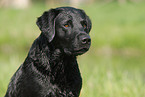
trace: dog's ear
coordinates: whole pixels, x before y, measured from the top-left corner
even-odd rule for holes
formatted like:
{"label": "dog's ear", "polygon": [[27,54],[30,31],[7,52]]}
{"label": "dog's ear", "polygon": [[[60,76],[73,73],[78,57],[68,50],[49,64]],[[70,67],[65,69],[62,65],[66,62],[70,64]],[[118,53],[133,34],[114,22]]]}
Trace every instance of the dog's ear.
{"label": "dog's ear", "polygon": [[58,14],[59,14],[59,10],[54,9],[50,9],[50,10],[43,13],[43,15],[38,18],[36,23],[39,28],[40,29],[43,34],[44,32],[44,34],[48,39],[48,40],[50,43],[53,39],[55,35],[55,20]]}
{"label": "dog's ear", "polygon": [[88,30],[86,31],[89,33],[92,27],[92,24],[90,18],[86,15],[87,27]]}
{"label": "dog's ear", "polygon": [[92,24],[90,19],[89,16],[87,16],[85,12],[83,10],[79,9],[81,12],[85,17],[87,24],[87,33],[89,33],[92,27]]}

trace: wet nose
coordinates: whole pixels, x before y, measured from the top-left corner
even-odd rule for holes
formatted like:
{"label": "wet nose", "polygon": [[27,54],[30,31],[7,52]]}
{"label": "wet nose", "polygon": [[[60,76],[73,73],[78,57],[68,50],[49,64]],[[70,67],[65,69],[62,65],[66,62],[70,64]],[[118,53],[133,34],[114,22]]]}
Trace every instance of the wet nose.
{"label": "wet nose", "polygon": [[91,40],[89,36],[85,36],[84,38],[83,36],[81,40],[82,44],[90,44]]}

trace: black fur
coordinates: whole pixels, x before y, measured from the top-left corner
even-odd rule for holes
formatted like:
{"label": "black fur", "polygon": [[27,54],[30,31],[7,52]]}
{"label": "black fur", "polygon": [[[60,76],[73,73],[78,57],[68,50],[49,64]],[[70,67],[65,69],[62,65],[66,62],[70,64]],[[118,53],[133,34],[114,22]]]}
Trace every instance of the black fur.
{"label": "black fur", "polygon": [[83,10],[77,9],[70,7],[59,7],[61,8],[52,9],[48,11],[44,12],[42,16],[38,18],[37,23],[38,27],[40,28],[41,32],[40,36],[35,40],[23,64],[21,65],[12,78],[10,83],[9,84],[5,97],[77,97],[79,96],[82,85],[82,80],[78,66],[76,58],[77,55],[80,55],[86,52],[89,48],[91,43],[91,39],[90,38],[89,33],[91,29],[91,22],[89,18],[85,13]]}

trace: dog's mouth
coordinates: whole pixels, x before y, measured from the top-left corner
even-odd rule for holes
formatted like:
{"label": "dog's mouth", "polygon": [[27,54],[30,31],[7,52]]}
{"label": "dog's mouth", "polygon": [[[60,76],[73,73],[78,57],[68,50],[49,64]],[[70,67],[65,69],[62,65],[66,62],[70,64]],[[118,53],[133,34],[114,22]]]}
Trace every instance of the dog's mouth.
{"label": "dog's mouth", "polygon": [[78,55],[80,55],[88,51],[90,49],[88,48],[80,48],[82,49],[78,49],[74,50],[74,53]]}
{"label": "dog's mouth", "polygon": [[72,51],[73,50],[69,50],[65,48],[64,51],[66,54],[71,55],[71,54],[74,55],[80,55],[88,51],[89,49],[89,47],[85,47],[83,48],[75,49]]}

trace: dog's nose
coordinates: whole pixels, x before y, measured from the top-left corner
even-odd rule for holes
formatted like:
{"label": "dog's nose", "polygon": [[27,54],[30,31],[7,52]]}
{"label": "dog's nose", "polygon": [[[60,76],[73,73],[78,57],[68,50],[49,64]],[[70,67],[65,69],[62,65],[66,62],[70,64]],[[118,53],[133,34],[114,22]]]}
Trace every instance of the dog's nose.
{"label": "dog's nose", "polygon": [[87,37],[83,37],[81,40],[82,44],[90,44],[91,40],[89,36],[85,36]]}

